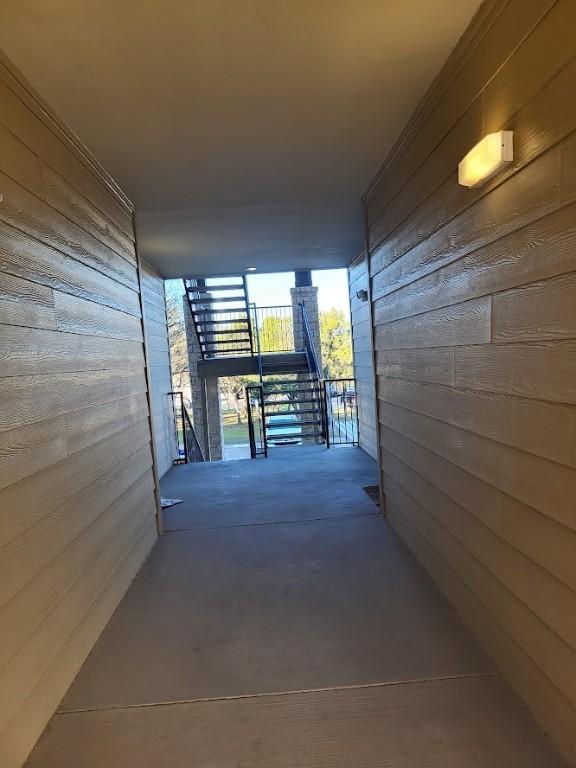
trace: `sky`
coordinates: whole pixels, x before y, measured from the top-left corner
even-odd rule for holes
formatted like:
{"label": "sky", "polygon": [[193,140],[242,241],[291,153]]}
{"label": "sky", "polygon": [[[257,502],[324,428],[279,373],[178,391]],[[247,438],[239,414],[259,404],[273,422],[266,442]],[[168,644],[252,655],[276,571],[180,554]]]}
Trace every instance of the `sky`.
{"label": "sky", "polygon": [[[294,272],[286,273],[260,274],[249,274],[247,278],[250,301],[259,306],[291,304],[290,288],[294,286]],[[321,311],[333,308],[341,309],[348,317],[349,309],[347,270],[343,269],[320,270],[312,272],[312,284],[318,287],[319,308]]]}

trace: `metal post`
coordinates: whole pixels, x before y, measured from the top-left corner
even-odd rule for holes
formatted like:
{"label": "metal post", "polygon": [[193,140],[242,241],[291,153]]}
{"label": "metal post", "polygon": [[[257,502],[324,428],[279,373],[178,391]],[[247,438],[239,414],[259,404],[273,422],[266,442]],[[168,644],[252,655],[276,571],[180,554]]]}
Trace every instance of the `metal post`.
{"label": "metal post", "polygon": [[266,459],[268,456],[268,451],[267,442],[265,414],[264,405],[264,393],[262,384],[260,384],[259,389],[260,406],[262,431],[263,444],[264,450],[264,455]]}
{"label": "metal post", "polygon": [[254,320],[256,336],[257,353],[260,383],[263,384],[263,373],[262,360],[260,340],[260,334],[258,318],[256,303],[250,305],[254,311]]}
{"label": "metal post", "polygon": [[256,454],[256,450],[254,432],[252,417],[252,411],[250,399],[250,387],[246,387],[245,392],[247,407],[248,422],[249,438],[251,458],[254,459]]}
{"label": "metal post", "polygon": [[326,440],[326,446],[328,450],[330,447],[329,422],[328,424],[328,395],[327,391],[326,380],[323,380],[322,383],[323,399],[322,408],[324,427],[325,436]]}
{"label": "metal post", "polygon": [[251,354],[254,355],[253,331],[252,326],[250,314],[250,305],[248,301],[248,295],[247,280],[245,274],[242,278],[247,309],[246,313],[248,326],[249,339]]}

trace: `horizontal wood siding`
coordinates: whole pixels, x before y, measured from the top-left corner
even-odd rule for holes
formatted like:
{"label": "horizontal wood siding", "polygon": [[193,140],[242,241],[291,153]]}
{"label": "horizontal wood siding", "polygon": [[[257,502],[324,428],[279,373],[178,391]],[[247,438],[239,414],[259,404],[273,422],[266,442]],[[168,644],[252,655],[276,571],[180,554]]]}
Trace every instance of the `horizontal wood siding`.
{"label": "horizontal wood siding", "polygon": [[150,392],[152,416],[154,428],[155,451],[157,470],[160,478],[172,465],[177,455],[174,415],[172,399],[168,394],[172,389],[168,332],[163,279],[153,267],[145,262],[142,263],[144,328],[149,354]]}
{"label": "horizontal wood siding", "polygon": [[0,59],[0,763],[5,768],[21,766],[156,539],[156,513],[138,276],[131,207],[82,149],[41,109],[25,84],[16,79],[8,63]]}
{"label": "horizontal wood siding", "polygon": [[[576,762],[576,104],[572,96],[576,73],[576,4],[570,0],[496,0],[483,8],[456,48],[367,193],[369,261],[376,356],[383,485],[389,519],[451,599],[572,764]],[[501,129],[514,131],[515,162],[483,186],[468,190],[457,184],[457,163],[484,134]],[[359,338],[367,333],[364,314],[357,324]]]}
{"label": "horizontal wood siding", "polygon": [[369,284],[368,266],[364,253],[360,255],[348,268],[349,293],[351,312],[354,364],[354,375],[356,379],[358,415],[359,425],[359,442],[361,449],[377,460],[377,434],[372,344],[372,332],[367,303],[359,300],[356,295],[359,290],[368,290]]}

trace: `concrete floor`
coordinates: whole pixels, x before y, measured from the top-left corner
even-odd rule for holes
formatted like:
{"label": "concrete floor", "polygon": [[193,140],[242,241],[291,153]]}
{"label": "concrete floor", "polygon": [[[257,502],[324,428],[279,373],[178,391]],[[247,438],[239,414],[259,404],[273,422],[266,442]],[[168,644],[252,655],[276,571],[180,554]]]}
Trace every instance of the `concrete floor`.
{"label": "concrete floor", "polygon": [[223,445],[223,459],[227,461],[243,459],[250,459],[250,447],[247,443],[246,445]]}
{"label": "concrete floor", "polygon": [[375,464],[356,448],[290,447],[273,452],[268,460],[174,467],[163,480],[162,495],[184,499],[184,503],[165,511],[166,534],[160,541],[111,620],[30,758],[29,768],[331,768],[556,768],[563,765],[530,717],[420,567],[395,536],[361,487],[375,483]]}

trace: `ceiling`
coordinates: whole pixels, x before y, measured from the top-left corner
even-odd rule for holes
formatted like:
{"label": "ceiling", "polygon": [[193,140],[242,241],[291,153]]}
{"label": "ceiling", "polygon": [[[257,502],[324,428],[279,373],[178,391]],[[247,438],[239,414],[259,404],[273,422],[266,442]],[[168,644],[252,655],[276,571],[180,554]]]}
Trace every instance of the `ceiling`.
{"label": "ceiling", "polygon": [[362,244],[360,197],[410,115],[478,8],[479,0],[164,0],[20,0],[2,3],[0,14],[0,45],[63,120],[69,124],[135,202],[140,251],[168,277],[227,274],[253,266],[263,271],[332,267],[348,264]]}

